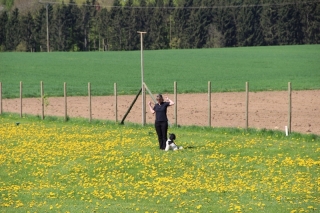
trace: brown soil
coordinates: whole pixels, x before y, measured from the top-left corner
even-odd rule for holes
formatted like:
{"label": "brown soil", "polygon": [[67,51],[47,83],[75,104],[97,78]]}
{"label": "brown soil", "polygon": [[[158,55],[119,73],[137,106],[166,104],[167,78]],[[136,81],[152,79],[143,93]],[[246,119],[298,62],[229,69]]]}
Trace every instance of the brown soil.
{"label": "brown soil", "polygon": [[[285,126],[288,126],[288,122],[289,100],[287,91],[272,91],[268,92],[249,92],[249,127],[257,128],[276,129],[285,131]],[[295,132],[320,134],[320,90],[311,90],[307,91],[292,91],[292,117],[291,130]],[[245,92],[238,93],[212,93],[211,98],[211,126],[216,127],[245,127],[246,123],[245,117],[246,103],[246,96]],[[208,94],[178,94],[176,103],[177,109],[177,125],[189,125],[208,126]],[[92,119],[115,120],[115,96],[91,97],[92,115]],[[88,97],[68,97],[67,102],[67,113],[69,117],[80,117],[89,118],[89,101]],[[59,116],[63,117],[65,112],[64,102],[64,98],[59,98],[53,97],[45,100],[45,116]],[[41,115],[41,98],[24,98],[22,102],[22,114],[28,114]],[[120,122],[134,99],[135,96],[127,95],[117,96],[118,120]],[[126,122],[142,123],[142,103],[140,95],[125,121]],[[20,113],[20,99],[4,99],[2,102],[4,112],[9,112]],[[169,123],[175,123],[174,110],[174,106],[170,106],[168,110]],[[154,115],[149,112],[149,108],[146,106],[146,123],[154,123]],[[169,99],[175,100],[173,94],[168,94]],[[147,94],[147,102],[152,101],[151,97]]]}

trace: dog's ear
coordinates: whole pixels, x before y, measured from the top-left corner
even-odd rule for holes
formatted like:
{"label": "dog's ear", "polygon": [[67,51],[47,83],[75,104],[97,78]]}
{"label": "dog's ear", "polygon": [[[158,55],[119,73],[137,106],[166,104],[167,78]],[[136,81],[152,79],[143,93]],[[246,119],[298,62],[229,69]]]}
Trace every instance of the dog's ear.
{"label": "dog's ear", "polygon": [[174,133],[170,133],[169,139],[170,137],[171,140],[175,140],[176,138],[175,134]]}

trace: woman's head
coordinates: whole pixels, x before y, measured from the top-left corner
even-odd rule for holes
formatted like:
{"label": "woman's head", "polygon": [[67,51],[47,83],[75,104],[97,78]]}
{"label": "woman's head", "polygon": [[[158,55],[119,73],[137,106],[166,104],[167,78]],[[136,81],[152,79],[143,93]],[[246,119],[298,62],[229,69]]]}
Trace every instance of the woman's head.
{"label": "woman's head", "polygon": [[157,94],[156,99],[158,103],[164,102],[163,101],[163,96],[161,94]]}

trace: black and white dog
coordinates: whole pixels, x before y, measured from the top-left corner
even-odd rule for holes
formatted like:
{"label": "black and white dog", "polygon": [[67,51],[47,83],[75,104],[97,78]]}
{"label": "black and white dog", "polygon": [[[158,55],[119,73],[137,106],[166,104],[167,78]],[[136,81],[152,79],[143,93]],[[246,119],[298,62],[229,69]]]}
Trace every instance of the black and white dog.
{"label": "black and white dog", "polygon": [[174,151],[178,150],[179,149],[183,149],[183,147],[182,146],[178,147],[175,143],[174,141],[176,138],[175,134],[173,133],[169,133],[169,138],[166,142],[166,146],[165,151],[169,151],[170,149]]}

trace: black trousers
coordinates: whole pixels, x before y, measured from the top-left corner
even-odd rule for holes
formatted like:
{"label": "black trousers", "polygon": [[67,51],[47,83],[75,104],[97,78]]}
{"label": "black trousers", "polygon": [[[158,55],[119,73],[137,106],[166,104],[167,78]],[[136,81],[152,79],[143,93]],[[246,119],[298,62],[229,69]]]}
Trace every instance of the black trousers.
{"label": "black trousers", "polygon": [[155,128],[158,136],[159,146],[160,149],[165,149],[166,145],[167,138],[168,122],[166,121],[156,121],[155,124]]}

